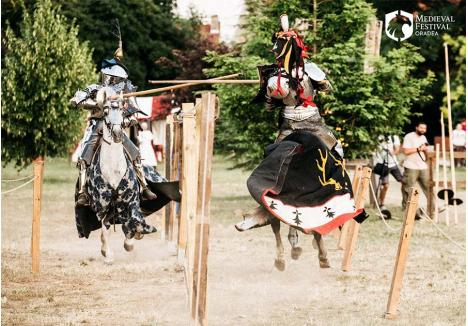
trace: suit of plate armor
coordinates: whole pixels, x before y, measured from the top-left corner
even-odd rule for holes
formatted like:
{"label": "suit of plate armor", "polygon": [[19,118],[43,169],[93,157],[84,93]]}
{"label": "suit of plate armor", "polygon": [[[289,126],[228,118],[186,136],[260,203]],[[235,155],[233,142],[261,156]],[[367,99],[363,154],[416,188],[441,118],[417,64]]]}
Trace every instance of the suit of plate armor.
{"label": "suit of plate armor", "polygon": [[[87,169],[91,163],[95,152],[100,142],[103,133],[104,115],[103,109],[99,106],[96,97],[98,91],[104,87],[110,87],[118,94],[123,93],[123,94],[136,91],[136,87],[132,85],[131,81],[127,79],[128,75],[125,66],[115,59],[104,60],[101,71],[102,75],[102,81],[101,85],[93,84],[82,90],[76,92],[74,96],[70,101],[72,105],[78,108],[89,110],[88,119],[88,124],[83,139],[81,140],[78,155],[78,166],[80,170],[79,179],[79,195],[77,205],[89,205],[89,200],[86,191],[86,177]],[[124,149],[133,163],[140,183],[140,188],[143,199],[155,199],[156,195],[149,190],[142,169],[140,153],[138,148],[124,133],[122,142]],[[126,109],[123,125],[124,128],[137,124],[137,120],[134,115],[139,109],[138,105],[134,97],[124,98],[124,106]]]}
{"label": "suit of plate armor", "polygon": [[[281,107],[280,130],[277,141],[280,141],[296,130],[307,130],[319,136],[331,150],[337,143],[337,141],[333,133],[329,130],[319,112],[318,108],[313,101],[317,91],[328,92],[332,89],[329,81],[325,79],[325,75],[314,63],[306,63],[304,69],[298,68],[300,83],[303,89],[303,97],[310,99],[307,101],[302,101],[295,90],[289,87],[287,78],[282,75],[279,79],[276,73],[268,79],[266,91],[266,106],[268,110],[276,105]],[[281,84],[280,92],[278,90],[278,79]]]}

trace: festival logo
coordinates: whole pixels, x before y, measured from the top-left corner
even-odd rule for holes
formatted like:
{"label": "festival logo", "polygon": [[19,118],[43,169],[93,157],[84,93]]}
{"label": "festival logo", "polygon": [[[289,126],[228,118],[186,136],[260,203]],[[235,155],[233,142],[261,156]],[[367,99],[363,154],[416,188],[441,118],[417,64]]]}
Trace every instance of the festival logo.
{"label": "festival logo", "polygon": [[392,39],[399,42],[408,39],[413,33],[413,15],[402,10],[393,11],[393,12],[385,14],[385,31],[387,36]]}

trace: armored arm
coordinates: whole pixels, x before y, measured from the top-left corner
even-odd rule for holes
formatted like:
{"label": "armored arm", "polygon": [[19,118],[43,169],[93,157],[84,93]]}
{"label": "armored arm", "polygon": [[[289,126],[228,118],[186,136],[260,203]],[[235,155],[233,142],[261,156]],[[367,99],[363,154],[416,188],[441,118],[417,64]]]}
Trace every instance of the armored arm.
{"label": "armored arm", "polygon": [[76,107],[90,110],[98,108],[96,97],[97,92],[100,88],[100,86],[96,84],[93,84],[82,90],[77,91],[74,96],[70,101],[71,104]]}
{"label": "armored arm", "polygon": [[304,69],[310,80],[312,82],[313,88],[319,92],[329,92],[333,90],[332,86],[328,80],[326,79],[326,75],[316,64],[311,62],[307,62],[304,66]]}
{"label": "armored arm", "polygon": [[267,98],[282,99],[289,95],[290,90],[289,87],[289,79],[283,76],[277,77],[279,76],[273,76],[268,79],[266,90],[266,96]]}
{"label": "armored arm", "polygon": [[137,112],[141,112],[137,103],[135,97],[131,97],[127,99],[127,106],[126,110],[124,114],[124,118],[123,125],[125,128],[138,124],[138,121],[135,115]]}

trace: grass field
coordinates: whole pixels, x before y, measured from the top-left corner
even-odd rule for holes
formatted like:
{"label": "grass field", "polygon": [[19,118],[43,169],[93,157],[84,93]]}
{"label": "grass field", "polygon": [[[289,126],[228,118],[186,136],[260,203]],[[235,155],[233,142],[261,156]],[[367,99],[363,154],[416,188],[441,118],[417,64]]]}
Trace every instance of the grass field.
{"label": "grass field", "polygon": [[[465,325],[465,276],[466,268],[465,253],[441,236],[429,222],[417,221],[414,229],[399,307],[400,317],[394,321],[383,320],[393,269],[394,261],[400,234],[387,229],[372,209],[368,209],[371,217],[362,224],[356,250],[352,258],[351,271],[344,273],[340,269],[343,252],[336,249],[336,239],[332,234],[325,238],[331,269],[319,269],[317,251],[312,248],[310,237],[300,235],[300,243],[304,250],[300,260],[294,261],[286,254],[286,271],[280,272],[274,268],[275,242],[270,226],[238,234],[233,226],[246,210],[256,206],[244,185],[249,172],[230,169],[230,165],[219,156],[214,162],[208,279],[208,321],[213,325]],[[29,250],[31,237],[32,189],[30,185],[2,197],[2,325],[187,325],[188,315],[184,276],[172,252],[156,233],[136,243],[135,251],[129,254],[122,249],[123,236],[119,228],[112,235],[111,243],[116,255],[114,265],[105,265],[100,254],[99,234],[95,232],[87,239],[78,239],[74,221],[73,194],[77,170],[64,159],[46,161],[41,226],[41,275],[31,275]],[[387,202],[395,218],[389,222],[392,228],[401,228],[403,213],[399,207],[400,197],[398,185],[392,183]],[[460,209],[459,225],[439,226],[458,243],[465,245],[465,203]],[[31,169],[18,174],[10,166],[2,170],[3,180],[31,175]],[[287,229],[282,227],[283,241],[288,255]],[[160,226],[159,215],[148,217],[148,222]],[[3,191],[13,188],[13,183],[2,183]],[[458,170],[458,177],[464,178],[464,170]],[[459,196],[465,198],[464,189]]]}

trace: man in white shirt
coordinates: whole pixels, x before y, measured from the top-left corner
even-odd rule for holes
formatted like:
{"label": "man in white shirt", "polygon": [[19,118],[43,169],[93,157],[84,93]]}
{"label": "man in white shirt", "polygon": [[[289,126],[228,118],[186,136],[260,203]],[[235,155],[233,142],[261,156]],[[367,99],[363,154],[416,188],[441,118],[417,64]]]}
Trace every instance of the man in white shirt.
{"label": "man in white shirt", "polygon": [[[435,199],[433,193],[430,193],[429,186],[430,181],[428,167],[426,163],[428,148],[428,143],[426,138],[424,135],[427,130],[427,125],[423,122],[419,122],[416,126],[415,132],[411,132],[404,137],[403,145],[402,146],[403,152],[406,156],[403,164],[404,170],[404,174],[402,186],[403,203],[402,201],[403,208],[406,208],[406,204],[409,196],[409,188],[414,187],[418,182],[428,201],[431,195],[434,203]],[[433,212],[428,212],[431,217]]]}
{"label": "man in white shirt", "polygon": [[[466,132],[462,129],[462,125],[461,124],[457,124],[455,130],[453,130],[452,138],[453,148],[454,146],[454,151],[459,152],[465,152],[466,148]],[[465,160],[461,158],[455,159],[455,163],[454,161],[456,167],[462,166],[462,168],[465,164]]]}

